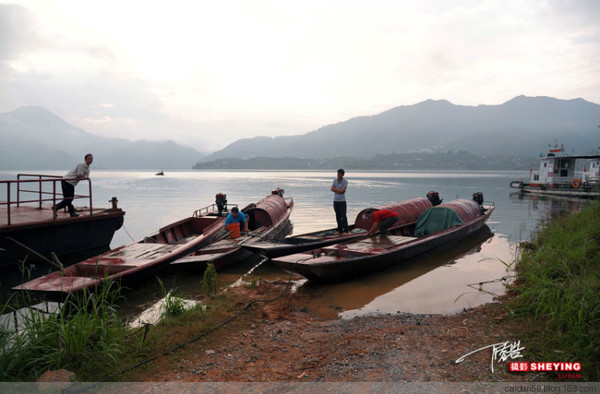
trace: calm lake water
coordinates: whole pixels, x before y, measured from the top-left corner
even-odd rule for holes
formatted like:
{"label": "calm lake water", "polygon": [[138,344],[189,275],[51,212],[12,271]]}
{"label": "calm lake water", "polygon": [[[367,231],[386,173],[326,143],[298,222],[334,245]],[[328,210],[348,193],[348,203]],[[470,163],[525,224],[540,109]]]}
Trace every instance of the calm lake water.
{"label": "calm lake water", "polygon": [[[508,186],[511,180],[524,176],[526,172],[422,172],[346,171],[349,184],[347,194],[349,223],[353,221],[362,208],[424,196],[430,191],[437,191],[445,201],[461,198],[471,198],[474,192],[483,192],[486,203],[495,202],[496,209],[487,223],[493,237],[467,240],[454,248],[428,254],[373,275],[345,283],[322,286],[296,281],[296,290],[310,296],[310,310],[321,317],[352,317],[360,314],[409,312],[416,313],[450,313],[491,301],[493,294],[503,294],[504,284],[500,279],[507,275],[507,266],[516,258],[516,244],[529,238],[550,215],[579,210],[587,201],[531,196],[521,196]],[[176,220],[190,215],[196,209],[212,204],[216,193],[225,193],[230,204],[244,205],[259,200],[276,188],[285,188],[285,197],[293,197],[295,204],[292,220],[295,234],[336,226],[330,186],[336,174],[331,171],[167,171],[164,176],[156,176],[151,171],[96,171],[91,169],[95,207],[109,206],[109,200],[115,195],[126,212],[124,227],[116,233],[111,246],[115,247],[139,239]],[[161,297],[161,290],[156,280],[151,280],[128,293],[125,309],[138,310]],[[166,285],[192,297],[199,292],[200,276],[164,273],[163,280]],[[265,279],[287,279],[289,275],[265,261],[252,274]],[[242,266],[219,274],[219,283],[223,286],[233,283],[253,267]],[[16,172],[0,172],[0,179],[15,179]],[[479,282],[485,283],[480,291]]]}

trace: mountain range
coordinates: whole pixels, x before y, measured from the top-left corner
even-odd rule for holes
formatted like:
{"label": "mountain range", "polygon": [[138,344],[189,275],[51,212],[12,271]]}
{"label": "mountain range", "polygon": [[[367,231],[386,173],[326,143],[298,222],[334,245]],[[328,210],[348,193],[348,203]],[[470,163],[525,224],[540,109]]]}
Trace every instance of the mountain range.
{"label": "mountain range", "polygon": [[[412,105],[396,107],[377,115],[356,117],[339,123],[328,125],[302,135],[246,138],[234,142],[223,149],[206,156],[194,149],[169,141],[128,140],[121,138],[106,138],[92,134],[70,124],[43,108],[30,106],[0,115],[0,169],[66,169],[81,161],[87,151],[95,154],[94,169],[153,169],[218,168],[337,168],[341,158],[353,168],[390,169],[406,167],[406,163],[435,162],[444,167],[444,160],[453,160],[453,166],[479,167],[485,162],[499,169],[510,169],[528,165],[556,139],[567,148],[567,152],[586,153],[596,152],[600,142],[600,105],[582,99],[562,100],[549,97],[533,97],[519,96],[499,105],[460,106],[444,100],[428,100]],[[468,152],[471,156],[459,160],[459,155],[438,156],[449,152]],[[488,156],[498,156],[497,160],[487,160]]]}
{"label": "mountain range", "polygon": [[600,105],[581,99],[563,100],[547,97],[534,97],[518,96],[500,105],[461,106],[453,104],[445,100],[429,100],[413,105],[396,107],[377,115],[356,117],[343,122],[329,125],[303,135],[275,137],[261,137],[241,139],[205,157],[204,162],[227,158],[246,158],[267,157],[317,159],[327,159],[341,156],[367,159],[378,155],[423,152],[465,151],[480,155],[504,155],[537,157],[556,138],[570,150],[581,153],[593,150],[600,144]]}
{"label": "mountain range", "polygon": [[85,154],[89,152],[93,153],[95,158],[93,166],[98,169],[188,169],[204,155],[194,149],[177,144],[172,141],[156,141],[142,140],[132,141],[121,138],[106,138],[89,133],[64,121],[44,108],[32,106],[18,108],[14,111],[0,114],[0,169],[8,170],[13,169],[25,170],[36,169],[68,169],[82,161]]}

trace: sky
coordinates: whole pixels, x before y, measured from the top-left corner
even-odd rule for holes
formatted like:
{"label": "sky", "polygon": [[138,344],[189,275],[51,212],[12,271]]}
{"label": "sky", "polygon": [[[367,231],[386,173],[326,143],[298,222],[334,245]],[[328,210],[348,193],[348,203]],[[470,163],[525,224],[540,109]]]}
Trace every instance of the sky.
{"label": "sky", "polygon": [[374,115],[401,105],[412,105],[428,99],[447,100],[458,105],[499,105],[519,95],[555,97],[561,99],[581,98],[600,104],[600,0],[419,0],[273,0],[99,0],[0,0],[0,114],[28,105],[42,106],[72,124],[92,134],[131,139],[172,140],[204,152],[216,151],[241,138],[302,134],[358,116]]}

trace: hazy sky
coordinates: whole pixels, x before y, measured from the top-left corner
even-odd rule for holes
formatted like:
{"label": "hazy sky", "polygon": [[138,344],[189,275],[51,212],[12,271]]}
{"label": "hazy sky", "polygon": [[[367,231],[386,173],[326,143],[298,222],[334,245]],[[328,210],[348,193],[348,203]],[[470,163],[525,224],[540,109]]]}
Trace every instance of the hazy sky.
{"label": "hazy sky", "polygon": [[121,136],[131,139],[171,139],[203,151],[219,149],[242,137],[301,134],[357,116],[373,115],[400,105],[410,105],[429,99],[446,99],[458,105],[500,104],[518,95],[556,97],[562,99],[582,98],[600,104],[600,0],[529,1],[525,0],[420,1],[332,0],[217,1],[87,0],[0,0],[0,112],[8,112],[24,105],[40,105],[85,131],[106,136]]}

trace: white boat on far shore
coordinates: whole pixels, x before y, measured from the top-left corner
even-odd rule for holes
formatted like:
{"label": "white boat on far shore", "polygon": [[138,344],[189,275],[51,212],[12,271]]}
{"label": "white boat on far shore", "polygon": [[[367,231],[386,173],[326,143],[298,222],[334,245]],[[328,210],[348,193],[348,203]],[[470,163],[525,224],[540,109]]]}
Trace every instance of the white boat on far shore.
{"label": "white boat on far shore", "polygon": [[600,147],[598,153],[586,155],[565,154],[565,148],[556,143],[549,146],[549,152],[540,155],[540,166],[539,171],[530,170],[529,179],[522,178],[514,180],[510,183],[510,187],[529,193],[557,195],[576,197],[595,198],[600,197]]}

